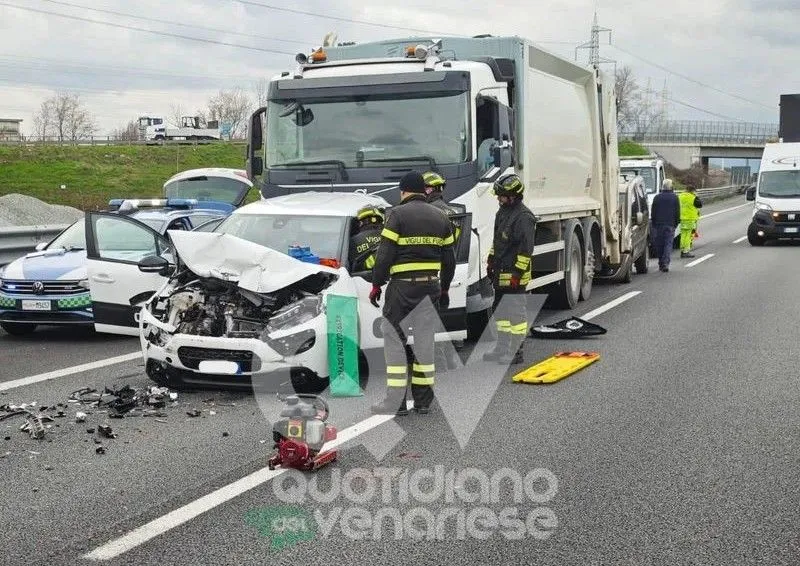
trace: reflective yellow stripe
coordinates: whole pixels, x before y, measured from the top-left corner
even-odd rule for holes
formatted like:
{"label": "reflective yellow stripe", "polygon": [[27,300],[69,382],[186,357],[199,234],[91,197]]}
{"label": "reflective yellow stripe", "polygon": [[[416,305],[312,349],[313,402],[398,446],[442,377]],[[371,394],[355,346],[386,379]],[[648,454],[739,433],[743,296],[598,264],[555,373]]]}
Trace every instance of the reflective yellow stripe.
{"label": "reflective yellow stripe", "polygon": [[505,329],[509,329],[511,326],[510,321],[504,320],[497,320],[496,322],[496,326],[498,330]]}
{"label": "reflective yellow stripe", "polygon": [[384,228],[381,233],[381,236],[393,241],[397,242],[399,238],[399,235],[395,232],[386,228]]}
{"label": "reflective yellow stripe", "polygon": [[406,374],[407,368],[408,367],[404,365],[400,365],[398,366],[387,366],[386,369],[386,373],[389,374]]}
{"label": "reflective yellow stripe", "polygon": [[451,235],[449,236],[443,240],[442,245],[452,245],[454,242],[455,241],[453,235]]}
{"label": "reflective yellow stripe", "polygon": [[387,387],[406,387],[408,382],[407,378],[401,378],[403,379],[395,378],[388,378],[387,381]]}
{"label": "reflective yellow stripe", "polygon": [[402,273],[412,271],[424,271],[428,270],[437,271],[441,269],[441,262],[415,262],[413,263],[397,264],[392,266],[390,269],[390,274]]}
{"label": "reflective yellow stripe", "polygon": [[375,256],[373,255],[369,255],[371,256],[368,256],[365,262],[365,266],[369,269],[373,268],[375,264]]}
{"label": "reflective yellow stripe", "polygon": [[523,323],[519,324],[510,326],[510,333],[517,335],[525,335],[528,329],[527,327],[527,323]]}
{"label": "reflective yellow stripe", "polygon": [[[399,237],[397,240],[398,245],[406,246],[407,245],[430,245],[439,246],[446,245],[447,242],[440,237],[428,236],[413,236],[409,237]],[[452,243],[452,237],[450,237],[450,243]]]}
{"label": "reflective yellow stripe", "polygon": [[422,372],[426,373],[435,371],[435,364],[418,364],[414,363],[412,366],[412,370],[418,372]]}
{"label": "reflective yellow stripe", "polygon": [[516,258],[515,268],[522,270],[527,269],[530,265],[530,257],[519,255]]}
{"label": "reflective yellow stripe", "polygon": [[434,377],[422,377],[412,376],[411,381],[412,385],[421,385],[430,386],[434,385]]}

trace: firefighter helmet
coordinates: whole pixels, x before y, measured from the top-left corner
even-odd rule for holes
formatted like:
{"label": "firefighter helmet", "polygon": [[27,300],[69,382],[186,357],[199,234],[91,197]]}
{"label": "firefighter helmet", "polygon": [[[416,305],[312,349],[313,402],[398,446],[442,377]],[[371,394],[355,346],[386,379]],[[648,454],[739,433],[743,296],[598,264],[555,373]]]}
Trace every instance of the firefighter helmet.
{"label": "firefighter helmet", "polygon": [[423,174],[423,178],[425,182],[426,187],[431,187],[437,190],[442,191],[446,185],[446,181],[442,176],[435,172],[430,171]]}
{"label": "firefighter helmet", "polygon": [[494,184],[493,189],[496,196],[514,196],[521,197],[524,191],[524,184],[517,174],[512,173],[501,176]]}
{"label": "firefighter helmet", "polygon": [[357,219],[360,225],[384,223],[385,216],[382,210],[372,205],[367,205],[360,209],[357,214]]}

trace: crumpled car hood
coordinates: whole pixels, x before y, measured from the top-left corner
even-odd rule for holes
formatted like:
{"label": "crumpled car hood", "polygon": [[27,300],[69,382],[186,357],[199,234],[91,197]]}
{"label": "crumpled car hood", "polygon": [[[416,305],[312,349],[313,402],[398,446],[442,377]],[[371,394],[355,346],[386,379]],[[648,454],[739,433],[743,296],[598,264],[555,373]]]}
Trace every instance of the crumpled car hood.
{"label": "crumpled car hood", "polygon": [[338,274],[337,270],[324,266],[303,262],[277,251],[228,234],[220,233],[189,232],[177,230],[169,232],[177,254],[186,267],[199,277],[207,277],[236,282],[238,287],[257,293],[271,293],[287,287],[308,277],[323,273]]}

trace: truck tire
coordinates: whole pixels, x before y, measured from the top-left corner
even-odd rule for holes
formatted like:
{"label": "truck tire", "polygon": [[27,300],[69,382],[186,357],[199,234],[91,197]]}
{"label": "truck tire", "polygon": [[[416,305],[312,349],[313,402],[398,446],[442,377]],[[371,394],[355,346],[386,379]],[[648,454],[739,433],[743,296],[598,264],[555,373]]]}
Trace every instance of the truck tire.
{"label": "truck tire", "polygon": [[580,297],[584,266],[584,252],[579,235],[583,233],[581,226],[575,219],[570,219],[564,222],[565,245],[564,252],[564,279],[560,281],[551,297],[552,302],[555,307],[561,309],[573,309],[577,304]]}
{"label": "truck tire", "polygon": [[650,254],[650,246],[649,241],[645,246],[643,251],[641,255],[637,258],[635,262],[635,266],[637,274],[644,274],[648,273],[649,268]]}
{"label": "truck tire", "polygon": [[764,245],[766,241],[765,238],[758,236],[756,227],[752,222],[748,227],[747,235],[748,241],[751,246],[759,247]]}
{"label": "truck tire", "polygon": [[621,275],[621,283],[628,284],[632,282],[633,276],[634,261],[629,256],[625,261],[622,274]]}

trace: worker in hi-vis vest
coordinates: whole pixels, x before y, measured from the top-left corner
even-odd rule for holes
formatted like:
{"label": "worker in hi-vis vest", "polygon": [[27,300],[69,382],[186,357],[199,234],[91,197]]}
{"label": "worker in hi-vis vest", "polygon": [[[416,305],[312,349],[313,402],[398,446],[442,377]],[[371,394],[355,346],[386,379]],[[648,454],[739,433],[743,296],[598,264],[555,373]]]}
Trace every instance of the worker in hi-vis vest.
{"label": "worker in hi-vis vest", "polygon": [[696,257],[691,253],[693,237],[697,227],[697,223],[700,217],[700,208],[702,208],[702,202],[696,195],[694,188],[690,187],[685,191],[678,195],[680,207],[680,240],[681,258],[691,258]]}

